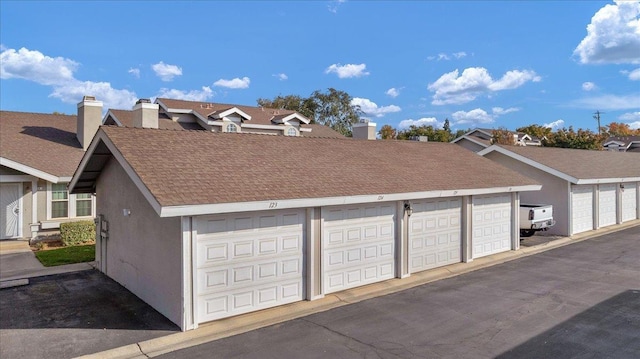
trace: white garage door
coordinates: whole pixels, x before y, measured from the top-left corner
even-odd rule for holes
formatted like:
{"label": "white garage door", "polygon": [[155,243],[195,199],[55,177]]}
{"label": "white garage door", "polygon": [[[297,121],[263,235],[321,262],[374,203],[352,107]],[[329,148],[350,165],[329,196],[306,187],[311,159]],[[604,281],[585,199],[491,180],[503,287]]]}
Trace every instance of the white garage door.
{"label": "white garage door", "polygon": [[322,208],[323,226],[323,290],[325,294],[393,278],[395,274],[395,245],[394,240],[395,204],[374,204],[350,206],[326,207]]}
{"label": "white garage door", "polygon": [[473,198],[472,213],[472,254],[473,258],[477,258],[501,252],[507,251],[511,249],[511,217],[512,213],[511,208],[511,194],[497,195],[475,196]]}
{"label": "white garage door", "polygon": [[629,183],[624,185],[624,189],[622,190],[622,194],[621,198],[622,202],[622,221],[628,221],[636,219],[637,215],[637,183]]}
{"label": "white garage door", "polygon": [[572,234],[588,231],[593,229],[593,187],[589,185],[572,185],[571,190]]}
{"label": "white garage door", "polygon": [[450,264],[461,262],[461,199],[447,199],[416,201],[412,203],[413,213],[409,218],[409,245],[410,271],[414,273],[425,270]]}
{"label": "white garage door", "polygon": [[607,185],[599,185],[599,192],[598,196],[599,200],[599,212],[598,217],[599,227],[607,226],[616,224],[616,184],[609,184]]}
{"label": "white garage door", "polygon": [[197,317],[199,323],[231,316],[302,300],[303,296],[303,240],[305,212],[301,210],[264,212],[250,215],[226,215],[202,217],[197,219],[197,287],[195,288],[197,300]]}

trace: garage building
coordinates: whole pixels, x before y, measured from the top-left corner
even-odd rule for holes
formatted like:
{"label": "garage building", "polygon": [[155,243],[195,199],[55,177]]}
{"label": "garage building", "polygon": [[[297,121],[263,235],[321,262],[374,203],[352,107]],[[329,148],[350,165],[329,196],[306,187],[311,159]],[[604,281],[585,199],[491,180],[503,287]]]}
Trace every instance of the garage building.
{"label": "garage building", "polygon": [[536,180],[543,185],[542,190],[537,192],[522,193],[521,198],[522,203],[553,205],[556,224],[548,233],[568,236],[613,225],[640,219],[640,154],[632,153],[541,147],[502,146],[494,145],[478,153],[483,156]]}
{"label": "garage building", "polygon": [[297,301],[318,299],[324,295],[421,271],[519,248],[518,207],[520,192],[540,190],[541,185],[532,180],[454,144],[297,137],[234,133],[216,133],[103,126],[99,129],[70,184],[71,193],[97,193],[98,238],[95,255],[100,269],[185,330],[196,328],[201,323]]}

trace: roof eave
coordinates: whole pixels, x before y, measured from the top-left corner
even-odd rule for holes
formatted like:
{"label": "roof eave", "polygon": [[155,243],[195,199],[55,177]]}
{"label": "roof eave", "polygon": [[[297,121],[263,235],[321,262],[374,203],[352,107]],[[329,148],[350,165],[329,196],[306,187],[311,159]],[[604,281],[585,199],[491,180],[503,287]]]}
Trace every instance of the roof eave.
{"label": "roof eave", "polygon": [[24,173],[53,183],[64,182],[64,180],[71,177],[62,177],[51,174],[23,164],[9,159],[4,157],[0,157],[0,165],[16,170]]}
{"label": "roof eave", "polygon": [[417,192],[384,194],[377,194],[316,198],[290,199],[243,202],[189,205],[163,206],[160,210],[160,217],[172,217],[214,214],[282,209],[304,208],[311,207],[341,205],[375,203],[384,202],[447,197],[515,192],[536,191],[541,189],[543,185],[528,185],[471,189],[445,190]]}

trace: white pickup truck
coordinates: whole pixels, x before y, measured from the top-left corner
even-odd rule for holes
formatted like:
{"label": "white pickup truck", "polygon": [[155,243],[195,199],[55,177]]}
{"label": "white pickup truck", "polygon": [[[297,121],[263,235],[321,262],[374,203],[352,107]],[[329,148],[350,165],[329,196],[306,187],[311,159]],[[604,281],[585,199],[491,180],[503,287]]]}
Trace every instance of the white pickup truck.
{"label": "white pickup truck", "polygon": [[520,218],[519,225],[521,237],[530,237],[537,231],[544,231],[553,226],[556,222],[553,218],[553,209],[552,205],[530,204],[520,204]]}

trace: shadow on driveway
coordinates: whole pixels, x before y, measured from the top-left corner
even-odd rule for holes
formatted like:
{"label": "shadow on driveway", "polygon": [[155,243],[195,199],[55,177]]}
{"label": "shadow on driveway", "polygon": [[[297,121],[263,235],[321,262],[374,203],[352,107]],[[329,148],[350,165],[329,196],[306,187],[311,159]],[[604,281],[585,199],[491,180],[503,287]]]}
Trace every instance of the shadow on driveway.
{"label": "shadow on driveway", "polygon": [[92,353],[178,332],[178,327],[116,282],[95,270],[33,278],[30,278],[30,285],[3,289],[0,292],[0,358],[21,358],[44,357],[50,359],[71,357]]}
{"label": "shadow on driveway", "polygon": [[497,359],[517,358],[521,359],[532,358],[640,358],[640,290],[628,290],[600,303],[556,326],[534,337],[520,345],[496,357]]}

